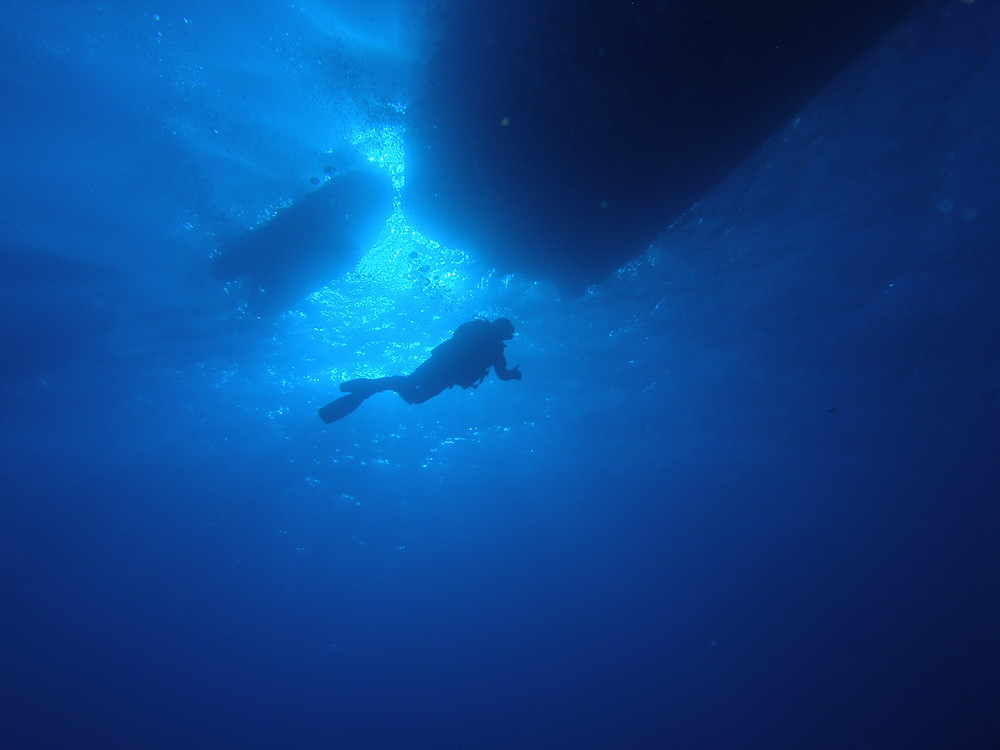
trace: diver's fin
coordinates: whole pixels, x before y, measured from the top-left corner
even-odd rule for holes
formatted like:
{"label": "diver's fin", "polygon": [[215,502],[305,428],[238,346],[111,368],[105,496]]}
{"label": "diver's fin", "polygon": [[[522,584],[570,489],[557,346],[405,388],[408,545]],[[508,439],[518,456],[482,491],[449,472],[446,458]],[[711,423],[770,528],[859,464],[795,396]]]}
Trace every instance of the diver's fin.
{"label": "diver's fin", "polygon": [[352,412],[367,398],[367,394],[352,393],[352,394],[339,398],[319,409],[318,414],[320,418],[323,422],[328,424],[344,417]]}

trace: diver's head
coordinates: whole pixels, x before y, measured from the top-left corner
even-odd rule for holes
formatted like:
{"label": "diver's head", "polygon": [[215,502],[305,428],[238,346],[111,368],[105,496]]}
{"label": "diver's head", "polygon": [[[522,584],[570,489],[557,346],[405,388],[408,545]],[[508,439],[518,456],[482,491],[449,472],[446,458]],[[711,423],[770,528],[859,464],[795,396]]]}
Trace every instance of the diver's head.
{"label": "diver's head", "polygon": [[501,317],[495,320],[492,324],[502,340],[508,340],[512,339],[515,331],[515,328],[509,319]]}

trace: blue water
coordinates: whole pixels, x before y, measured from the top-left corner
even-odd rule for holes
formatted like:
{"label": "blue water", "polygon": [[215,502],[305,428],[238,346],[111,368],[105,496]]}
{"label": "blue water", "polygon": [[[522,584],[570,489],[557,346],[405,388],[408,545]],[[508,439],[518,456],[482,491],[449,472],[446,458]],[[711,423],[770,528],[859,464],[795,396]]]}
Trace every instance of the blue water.
{"label": "blue water", "polygon": [[[0,493],[2,747],[12,748],[991,748],[1000,746],[1000,336],[1000,156],[1000,6],[981,1],[932,3],[851,67],[757,153],[616,274],[576,297],[562,297],[549,280],[494,274],[472,248],[444,247],[397,211],[368,255],[284,314],[259,320],[241,308],[241,290],[207,272],[215,249],[303,194],[346,140],[405,188],[405,134],[371,103],[405,109],[436,30],[391,2],[366,3],[364,11],[262,2],[231,8],[153,2],[21,4],[0,22],[2,201]],[[408,371],[465,319],[507,315],[519,329],[507,352],[525,379],[448,392],[418,407],[382,393],[341,422],[324,427],[315,414],[343,379]]]}

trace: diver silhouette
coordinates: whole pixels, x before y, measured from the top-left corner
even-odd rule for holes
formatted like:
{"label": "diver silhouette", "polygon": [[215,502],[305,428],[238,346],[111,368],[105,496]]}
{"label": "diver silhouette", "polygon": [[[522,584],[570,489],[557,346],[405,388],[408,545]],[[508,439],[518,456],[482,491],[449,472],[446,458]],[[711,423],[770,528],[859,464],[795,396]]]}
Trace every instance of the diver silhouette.
{"label": "diver silhouette", "polygon": [[457,328],[452,337],[433,349],[430,357],[415,369],[410,375],[351,380],[340,385],[340,390],[348,394],[318,409],[319,416],[326,424],[338,420],[351,413],[366,399],[376,393],[388,390],[394,391],[408,404],[419,404],[456,385],[465,389],[478,387],[492,367],[501,380],[520,380],[522,375],[518,364],[508,370],[504,353],[505,341],[512,339],[516,329],[507,318],[499,318],[492,322],[484,319],[477,319],[464,323]]}

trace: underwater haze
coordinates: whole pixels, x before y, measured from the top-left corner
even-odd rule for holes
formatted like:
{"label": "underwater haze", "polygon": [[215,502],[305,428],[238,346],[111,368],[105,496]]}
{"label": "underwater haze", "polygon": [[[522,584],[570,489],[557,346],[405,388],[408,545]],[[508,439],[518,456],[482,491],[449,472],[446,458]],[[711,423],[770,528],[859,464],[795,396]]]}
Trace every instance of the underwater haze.
{"label": "underwater haze", "polygon": [[[451,246],[406,215],[408,108],[429,82],[429,62],[447,35],[447,3],[215,3],[42,1],[7,7],[1,20],[0,391],[0,747],[16,749],[249,748],[545,748],[962,748],[1000,748],[1000,53],[1000,5],[989,0],[935,0],[918,6],[681,216],[670,216],[623,267],[573,295],[554,278],[502,270],[475,246]],[[344,380],[408,373],[467,319],[504,316],[518,328],[505,353],[524,379],[451,390],[417,406],[384,392],[330,426],[316,417]],[[319,240],[293,218],[328,199],[344,221]]]}

